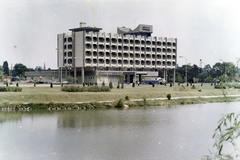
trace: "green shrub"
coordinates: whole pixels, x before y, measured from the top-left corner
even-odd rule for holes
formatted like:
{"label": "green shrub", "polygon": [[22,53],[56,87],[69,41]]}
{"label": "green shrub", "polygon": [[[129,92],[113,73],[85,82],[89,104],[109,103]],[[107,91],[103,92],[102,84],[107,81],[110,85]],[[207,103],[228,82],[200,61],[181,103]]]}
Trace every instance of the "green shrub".
{"label": "green shrub", "polygon": [[171,98],[171,94],[169,94],[171,93],[167,94],[167,96],[166,96],[169,101]]}
{"label": "green shrub", "polygon": [[192,85],[191,89],[196,89],[195,85]]}
{"label": "green shrub", "polygon": [[240,84],[234,84],[231,86],[235,89],[240,89]]}
{"label": "green shrub", "polygon": [[107,92],[111,91],[110,87],[106,86],[98,87],[100,86],[92,86],[88,87],[82,86],[84,87],[76,86],[67,86],[67,85],[63,87],[62,86],[61,90],[67,92]]}
{"label": "green shrub", "polygon": [[124,83],[121,84],[121,89],[124,89]]}
{"label": "green shrub", "polygon": [[215,85],[214,88],[217,89],[226,89],[226,86],[225,86],[221,84],[217,85]]}
{"label": "green shrub", "polygon": [[22,92],[22,88],[16,87],[2,87],[2,85],[0,88],[0,92]]}
{"label": "green shrub", "polygon": [[147,100],[145,95],[143,98],[143,103],[145,107],[147,104]]}
{"label": "green shrub", "polygon": [[129,96],[126,95],[125,98],[125,100],[129,101]]}
{"label": "green shrub", "polygon": [[124,106],[124,102],[123,99],[119,99],[114,106],[114,107],[118,108],[122,108]]}
{"label": "green shrub", "polygon": [[103,86],[105,86],[105,82],[103,80],[102,85]]}
{"label": "green shrub", "polygon": [[109,84],[109,88],[112,89],[113,87],[113,83],[111,81]]}
{"label": "green shrub", "polygon": [[4,87],[0,86],[0,92],[7,92],[7,87]]}

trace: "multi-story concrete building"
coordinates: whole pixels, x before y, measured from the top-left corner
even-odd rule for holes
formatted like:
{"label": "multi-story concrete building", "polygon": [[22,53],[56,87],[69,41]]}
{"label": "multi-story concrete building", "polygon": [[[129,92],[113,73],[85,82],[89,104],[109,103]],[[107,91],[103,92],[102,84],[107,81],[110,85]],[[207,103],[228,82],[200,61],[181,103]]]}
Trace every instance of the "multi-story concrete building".
{"label": "multi-story concrete building", "polygon": [[[174,70],[172,79],[175,81],[175,72],[177,53],[177,38],[155,37],[151,36],[153,29],[152,25],[147,25],[141,24],[134,30],[124,27],[117,27],[117,33],[113,34],[100,32],[101,28],[93,27],[89,27],[84,23],[80,23],[80,27],[71,29],[69,33],[58,34],[57,39],[57,49],[59,73],[61,82],[63,76],[70,75],[76,80],[76,83],[99,83],[103,82],[107,83],[111,81],[115,83],[119,81],[119,77],[125,77],[125,82],[129,83],[142,80],[143,76],[159,76],[168,79],[167,74],[167,70]],[[164,73],[161,76],[160,73]]]}

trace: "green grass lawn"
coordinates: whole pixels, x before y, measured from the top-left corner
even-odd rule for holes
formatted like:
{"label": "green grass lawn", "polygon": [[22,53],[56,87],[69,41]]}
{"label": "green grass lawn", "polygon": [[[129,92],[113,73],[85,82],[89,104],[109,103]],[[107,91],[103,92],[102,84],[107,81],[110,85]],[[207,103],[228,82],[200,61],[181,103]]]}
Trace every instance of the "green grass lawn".
{"label": "green grass lawn", "polygon": [[[28,85],[22,86],[22,92],[0,92],[0,103],[43,103],[56,102],[60,103],[65,102],[81,102],[110,101],[117,100],[121,98],[125,98],[127,95],[130,99],[142,99],[143,97],[150,98],[166,98],[167,93],[170,93],[172,98],[175,97],[198,96],[206,96],[219,95],[223,95],[222,89],[214,89],[214,87],[209,84],[204,84],[202,87],[200,84],[196,84],[196,89],[192,89],[191,86],[185,86],[185,90],[180,86],[176,85],[172,87],[168,86],[160,85],[156,85],[154,88],[150,85],[142,85],[134,87],[134,88],[129,85],[125,85],[125,89],[117,89],[116,86],[109,92],[62,92],[60,86],[55,86],[51,89],[50,86],[44,86],[38,85],[34,88],[33,85]],[[229,88],[231,89],[226,89],[226,93],[230,95],[240,95],[239,89],[233,89]]]}

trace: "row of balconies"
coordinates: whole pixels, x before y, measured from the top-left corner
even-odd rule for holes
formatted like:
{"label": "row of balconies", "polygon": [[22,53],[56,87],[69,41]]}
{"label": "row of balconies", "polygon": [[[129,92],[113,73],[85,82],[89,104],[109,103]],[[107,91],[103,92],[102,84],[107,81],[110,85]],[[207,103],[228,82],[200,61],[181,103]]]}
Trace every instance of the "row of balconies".
{"label": "row of balconies", "polygon": [[121,51],[125,52],[134,53],[132,52],[150,53],[176,53],[176,49],[171,49],[167,48],[169,49],[161,48],[143,48],[143,47],[141,48],[135,47],[135,51],[133,48],[134,47],[127,48],[129,47],[124,47],[123,49],[119,48],[113,48],[115,47],[109,48],[105,48],[107,49],[102,48],[100,49],[87,47],[86,50],[87,51],[93,51],[98,52],[96,51],[102,52],[100,51],[104,52],[108,51],[108,52],[112,51],[110,52],[123,52]]}
{"label": "row of balconies", "polygon": [[93,37],[87,36],[85,39],[86,42],[100,43],[104,43],[119,44],[130,44],[141,45],[139,44],[143,45],[152,46],[150,45],[155,46],[166,46],[171,47],[171,46],[175,47],[176,46],[176,42],[167,42],[163,41],[149,40],[142,39],[144,40],[137,39],[133,40],[135,39],[129,39],[115,38],[105,37],[107,38],[101,37]]}
{"label": "row of balconies", "polygon": [[158,54],[152,53],[153,54],[149,53],[134,53],[136,54],[125,52],[117,52],[119,53],[115,52],[101,52],[101,51],[97,53],[96,51],[90,52],[92,51],[87,51],[85,52],[85,56],[87,56],[92,57],[90,56],[97,57],[97,56],[104,57],[123,57],[128,58],[128,57],[132,58],[136,57],[134,58],[141,58],[139,57],[146,58],[164,58],[164,60],[167,56],[167,58],[172,57],[173,57],[175,60],[176,56],[175,54],[171,54],[159,53]]}
{"label": "row of balconies", "polygon": [[172,42],[176,42],[176,38],[159,37],[153,36],[148,37],[139,35],[135,36],[137,35],[123,35],[115,33],[114,34],[110,33],[107,34],[103,32],[94,32],[96,33],[90,32],[92,33],[88,32],[90,33],[86,33],[85,37],[92,37],[90,38],[96,37],[93,39],[97,38],[101,38],[106,39],[106,38],[117,39],[127,39],[131,40],[135,39],[139,40],[156,41],[161,41]]}
{"label": "row of balconies", "polygon": [[[143,65],[150,66],[160,65],[167,66],[175,66],[176,64],[176,62],[172,60],[162,61],[156,60],[158,61],[152,60],[145,60],[147,61],[141,60],[135,60],[119,59],[106,59],[102,58],[96,59],[86,58],[85,61],[86,66],[91,65],[97,64],[114,65],[136,65],[134,66],[140,65],[145,66]],[[65,66],[74,64],[72,58],[65,58],[64,60],[64,64]]]}
{"label": "row of balconies", "polygon": [[148,64],[146,65],[155,64],[153,65],[157,64],[159,65],[163,64],[165,65],[167,63],[167,65],[172,65],[174,64],[175,66],[175,61],[169,60],[167,60],[167,62],[165,60],[159,61],[161,60],[154,61],[156,60],[137,60],[133,61],[135,60],[117,59],[110,59],[112,60],[108,59],[101,58],[97,59],[95,58],[93,59],[89,58],[85,58],[85,62],[87,63],[91,63],[96,64],[94,63],[104,64],[102,63],[111,64],[109,63],[113,64],[117,64],[115,63],[122,64],[128,64],[133,65],[135,61],[136,66],[137,65],[139,65],[139,64],[143,65]]}
{"label": "row of balconies", "polygon": [[[159,47],[151,46],[153,47],[149,46],[151,47],[146,46],[142,46],[134,45],[136,46],[130,45],[111,45],[105,44],[107,45],[100,44],[96,44],[86,43],[85,46],[86,49],[99,49],[104,50],[104,49],[108,50],[112,49],[110,50],[129,50],[133,51],[134,50],[138,51],[142,50],[145,51],[149,51],[153,50],[154,51],[160,49],[166,49],[166,47]],[[167,49],[176,49],[176,47],[167,47]],[[68,48],[72,48],[71,44],[69,47],[68,45]],[[67,46],[64,46],[64,48],[67,48]]]}
{"label": "row of balconies", "polygon": [[[176,57],[174,54],[173,56],[167,55],[168,56],[164,55],[155,55],[157,56],[153,55],[152,56],[150,55],[137,55],[134,57],[133,55],[129,55],[117,56],[113,55],[115,56],[111,56],[111,59],[134,59],[134,58],[137,59],[171,59],[175,60],[176,58]],[[84,57],[89,58],[97,58],[95,57],[104,58],[110,58],[110,56],[98,55],[99,56],[95,55],[87,55]]]}
{"label": "row of balconies", "polygon": [[98,65],[117,66],[124,66],[122,65],[129,66],[153,66],[151,67],[156,66],[174,66],[177,64],[174,62],[170,61],[164,62],[166,61],[144,61],[134,60],[136,61],[130,60],[131,61],[125,60],[111,60],[97,59],[99,60],[95,59],[86,59],[85,61],[85,65],[87,66]]}

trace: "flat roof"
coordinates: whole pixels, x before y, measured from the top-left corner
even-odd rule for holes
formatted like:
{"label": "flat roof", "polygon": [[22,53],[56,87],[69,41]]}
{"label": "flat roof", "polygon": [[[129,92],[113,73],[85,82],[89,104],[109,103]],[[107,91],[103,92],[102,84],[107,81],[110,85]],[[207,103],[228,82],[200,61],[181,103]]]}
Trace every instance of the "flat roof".
{"label": "flat roof", "polygon": [[75,32],[82,31],[87,31],[100,32],[98,31],[102,30],[102,28],[92,27],[81,27],[77,28],[73,28],[68,30]]}

